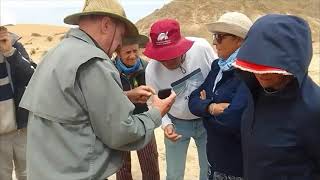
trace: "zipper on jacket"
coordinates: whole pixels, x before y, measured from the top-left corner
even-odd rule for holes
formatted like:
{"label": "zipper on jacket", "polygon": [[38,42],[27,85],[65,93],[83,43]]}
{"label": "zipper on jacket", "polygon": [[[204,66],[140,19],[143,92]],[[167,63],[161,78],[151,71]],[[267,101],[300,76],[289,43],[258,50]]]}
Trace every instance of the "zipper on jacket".
{"label": "zipper on jacket", "polygon": [[252,108],[253,106],[253,112],[251,111],[252,112],[247,112],[250,113],[252,114],[248,115],[250,119],[249,130],[250,135],[253,135],[254,131],[254,127],[256,122],[256,118],[255,107],[255,102],[254,104],[253,100],[252,98],[252,102],[248,100],[248,102],[247,106],[251,106],[252,105],[248,103],[253,103]]}
{"label": "zipper on jacket", "polygon": [[250,134],[253,135],[254,131],[254,129],[255,119],[254,119],[250,126]]}
{"label": "zipper on jacket", "polygon": [[125,76],[122,72],[121,75],[126,81],[129,85],[131,91],[133,89],[129,79],[128,80],[127,76]]}

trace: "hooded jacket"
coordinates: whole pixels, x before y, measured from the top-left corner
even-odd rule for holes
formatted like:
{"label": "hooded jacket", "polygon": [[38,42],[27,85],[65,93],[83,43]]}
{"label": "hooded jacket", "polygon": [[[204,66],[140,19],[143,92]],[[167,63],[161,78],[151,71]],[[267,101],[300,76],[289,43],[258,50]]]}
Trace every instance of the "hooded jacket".
{"label": "hooded jacket", "polygon": [[242,75],[249,88],[251,93],[248,100],[248,108],[244,113],[241,126],[244,167],[244,178],[247,180],[317,180],[317,176],[320,172],[320,88],[311,79],[308,75],[308,69],[312,56],[312,42],[310,29],[308,25],[303,19],[293,16],[272,14],[263,17],[257,20],[250,30],[241,48],[237,57],[240,60],[259,65],[263,65],[282,69],[292,74],[295,78],[286,87],[272,94],[267,94],[258,83],[253,74],[244,72]]}

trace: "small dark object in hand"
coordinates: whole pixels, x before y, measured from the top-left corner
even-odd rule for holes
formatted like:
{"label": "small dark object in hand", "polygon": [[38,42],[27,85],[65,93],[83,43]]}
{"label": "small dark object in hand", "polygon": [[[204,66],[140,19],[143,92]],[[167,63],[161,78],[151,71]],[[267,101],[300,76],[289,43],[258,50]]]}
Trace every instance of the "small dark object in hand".
{"label": "small dark object in hand", "polygon": [[170,96],[171,94],[171,88],[165,88],[167,89],[163,89],[159,90],[158,95],[158,96],[160,99],[164,99]]}

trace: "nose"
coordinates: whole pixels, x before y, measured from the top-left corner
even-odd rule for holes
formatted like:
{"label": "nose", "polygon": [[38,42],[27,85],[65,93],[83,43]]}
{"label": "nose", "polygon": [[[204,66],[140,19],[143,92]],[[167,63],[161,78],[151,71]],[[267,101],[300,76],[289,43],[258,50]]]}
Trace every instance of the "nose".
{"label": "nose", "polygon": [[217,45],[218,43],[216,39],[214,37],[213,41],[213,45]]}
{"label": "nose", "polygon": [[135,59],[136,57],[135,53],[130,53],[129,58],[131,59]]}
{"label": "nose", "polygon": [[166,66],[170,65],[170,61],[169,63],[166,61],[161,63]]}

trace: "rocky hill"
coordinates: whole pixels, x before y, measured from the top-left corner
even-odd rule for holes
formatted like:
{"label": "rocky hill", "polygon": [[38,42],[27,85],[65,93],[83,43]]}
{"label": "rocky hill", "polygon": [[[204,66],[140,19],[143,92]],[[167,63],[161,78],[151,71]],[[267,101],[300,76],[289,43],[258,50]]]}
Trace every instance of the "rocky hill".
{"label": "rocky hill", "polygon": [[226,12],[235,11],[242,12],[254,20],[265,14],[272,13],[292,14],[300,16],[307,20],[312,27],[313,37],[313,41],[319,41],[320,15],[320,0],[173,0],[173,1],[137,22],[137,25],[143,33],[148,34],[150,25],[156,20],[162,18],[173,18],[179,20],[182,27],[182,31],[184,35],[192,36],[193,35],[203,37],[209,40],[211,36],[204,24],[216,21],[220,16]]}

